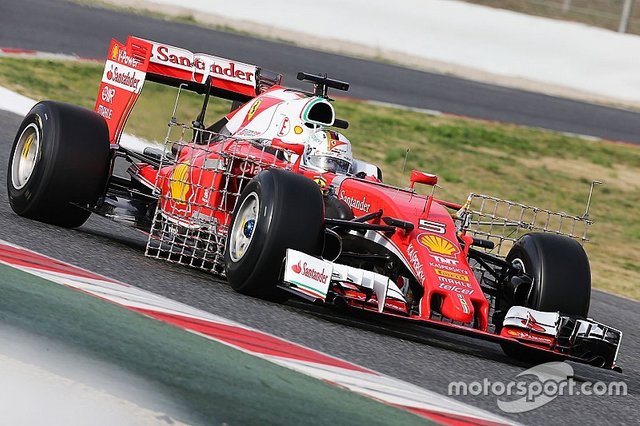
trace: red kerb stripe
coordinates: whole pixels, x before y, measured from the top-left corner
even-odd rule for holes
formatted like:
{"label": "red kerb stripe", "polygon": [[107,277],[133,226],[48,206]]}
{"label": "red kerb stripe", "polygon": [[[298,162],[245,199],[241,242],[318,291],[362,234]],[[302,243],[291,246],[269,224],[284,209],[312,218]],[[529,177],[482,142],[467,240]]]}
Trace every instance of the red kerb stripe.
{"label": "red kerb stripe", "polygon": [[251,352],[302,361],[328,365],[335,367],[378,375],[375,372],[323,354],[288,341],[253,330],[241,327],[181,316],[167,313],[138,308],[128,308],[162,321],[172,324],[181,328],[198,332],[221,341],[241,348]]}

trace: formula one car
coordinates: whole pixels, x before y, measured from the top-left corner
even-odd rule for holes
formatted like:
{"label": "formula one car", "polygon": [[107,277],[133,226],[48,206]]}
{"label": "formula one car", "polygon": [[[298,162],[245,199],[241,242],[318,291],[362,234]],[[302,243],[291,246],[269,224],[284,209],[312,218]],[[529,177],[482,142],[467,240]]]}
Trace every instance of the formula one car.
{"label": "formula one car", "polygon": [[[380,169],[366,162],[354,160],[349,169],[340,173],[308,166],[302,161],[308,136],[317,129],[346,128],[349,123],[336,117],[327,90],[348,90],[349,84],[320,75],[298,73],[299,80],[313,84],[312,92],[282,87],[280,75],[255,66],[129,36],[126,43],[111,42],[94,111],[52,101],[39,102],[25,118],[16,135],[8,167],[8,191],[11,208],[21,216],[66,227],[80,227],[92,212],[147,231],[149,236],[145,255],[208,270],[225,277],[233,288],[242,293],[277,301],[296,296],[320,304],[335,305],[487,339],[500,343],[508,355],[533,362],[559,357],[615,370],[621,332],[588,318],[591,288],[589,262],[581,243],[587,240],[588,214],[575,216],[473,193],[461,204],[435,198],[437,176],[416,170],[410,172],[408,188],[385,185]],[[164,148],[132,149],[121,143],[123,128],[146,80],[201,94],[203,98],[201,113],[186,125],[171,117]],[[233,101],[230,112],[216,122],[204,124],[210,96]],[[123,161],[128,165],[128,178],[114,172]],[[415,185],[430,186],[430,195],[419,195]]]}

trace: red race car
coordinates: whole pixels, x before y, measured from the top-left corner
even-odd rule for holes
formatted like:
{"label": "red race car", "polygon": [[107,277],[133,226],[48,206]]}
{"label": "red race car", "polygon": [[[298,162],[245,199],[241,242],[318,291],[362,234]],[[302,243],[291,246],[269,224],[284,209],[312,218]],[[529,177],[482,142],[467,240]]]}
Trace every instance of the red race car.
{"label": "red race car", "polygon": [[[581,243],[587,240],[588,212],[578,217],[473,193],[461,204],[435,198],[437,175],[412,170],[407,189],[384,184],[381,171],[374,165],[352,158],[349,140],[335,130],[349,125],[336,117],[327,90],[348,90],[349,84],[320,75],[298,73],[298,79],[314,85],[310,92],[282,87],[280,75],[255,66],[130,36],[125,44],[111,42],[94,111],[52,101],[39,102],[25,118],[16,136],[8,165],[8,190],[11,207],[21,216],[67,227],[81,226],[92,212],[148,231],[147,255],[204,269],[226,277],[235,291],[271,300],[283,300],[293,295],[318,303],[331,304],[500,342],[507,354],[533,363],[557,357],[615,370],[621,332],[588,318],[591,284],[589,263]],[[170,118],[165,147],[134,149],[121,143],[122,130],[146,80],[202,94],[202,110],[191,124]],[[231,112],[212,124],[204,124],[210,96],[232,100]],[[114,172],[124,160],[128,166],[128,178]],[[428,197],[417,193],[415,184],[431,187]]]}

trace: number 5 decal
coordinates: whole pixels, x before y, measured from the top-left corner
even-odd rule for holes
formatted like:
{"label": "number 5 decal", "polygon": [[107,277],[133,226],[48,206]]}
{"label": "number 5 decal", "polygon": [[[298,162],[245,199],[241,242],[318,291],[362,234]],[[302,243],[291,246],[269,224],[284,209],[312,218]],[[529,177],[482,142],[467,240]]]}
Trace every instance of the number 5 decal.
{"label": "number 5 decal", "polygon": [[429,232],[437,234],[446,234],[446,224],[436,222],[423,219],[419,219],[419,229]]}

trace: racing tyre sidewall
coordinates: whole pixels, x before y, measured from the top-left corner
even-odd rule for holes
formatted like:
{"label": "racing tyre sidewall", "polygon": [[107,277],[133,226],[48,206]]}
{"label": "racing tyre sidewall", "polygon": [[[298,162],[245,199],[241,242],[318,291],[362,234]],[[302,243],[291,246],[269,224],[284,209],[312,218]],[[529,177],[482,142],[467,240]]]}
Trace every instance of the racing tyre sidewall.
{"label": "racing tyre sidewall", "polygon": [[[531,233],[523,236],[513,246],[506,259],[509,263],[518,262],[524,267],[524,272],[533,279],[532,287],[526,303],[527,307],[541,311],[558,312],[562,314],[586,318],[589,310],[591,290],[591,276],[588,258],[582,246],[576,241],[568,237],[553,234],[541,233]],[[541,363],[561,359],[561,357],[515,343],[504,342],[500,344],[504,352],[510,357],[530,363]]]}
{"label": "racing tyre sidewall", "polygon": [[536,310],[553,312],[557,311],[563,314],[587,318],[590,303],[591,287],[591,278],[589,261],[583,247],[576,241],[568,237],[553,234],[539,233],[533,233],[525,235],[516,242],[506,258],[509,263],[516,261],[522,262],[526,273],[533,278],[533,285],[526,306]]}
{"label": "racing tyre sidewall", "polygon": [[[280,301],[284,299],[285,293],[276,287],[280,279],[283,261],[288,248],[294,249],[313,255],[319,255],[322,248],[324,229],[324,209],[322,195],[317,185],[303,176],[285,170],[271,169],[260,173],[246,186],[236,204],[225,249],[225,272],[230,285],[238,292],[270,300]],[[248,197],[256,197],[259,201],[259,211],[250,242],[241,257],[232,254],[230,247],[234,242],[233,233],[238,219],[238,212]]]}
{"label": "racing tyre sidewall", "polygon": [[[73,105],[50,101],[44,101],[35,105],[23,120],[19,128],[10,153],[7,174],[7,188],[10,205],[17,215],[64,227],[76,227],[82,225],[90,215],[89,211],[81,208],[76,205],[93,205],[104,190],[109,173],[110,155],[108,128],[104,118],[92,111]],[[27,177],[18,175],[16,169],[25,158],[27,152],[26,145],[32,145],[37,144],[31,167]],[[28,133],[35,133],[37,139],[25,144]]]}

